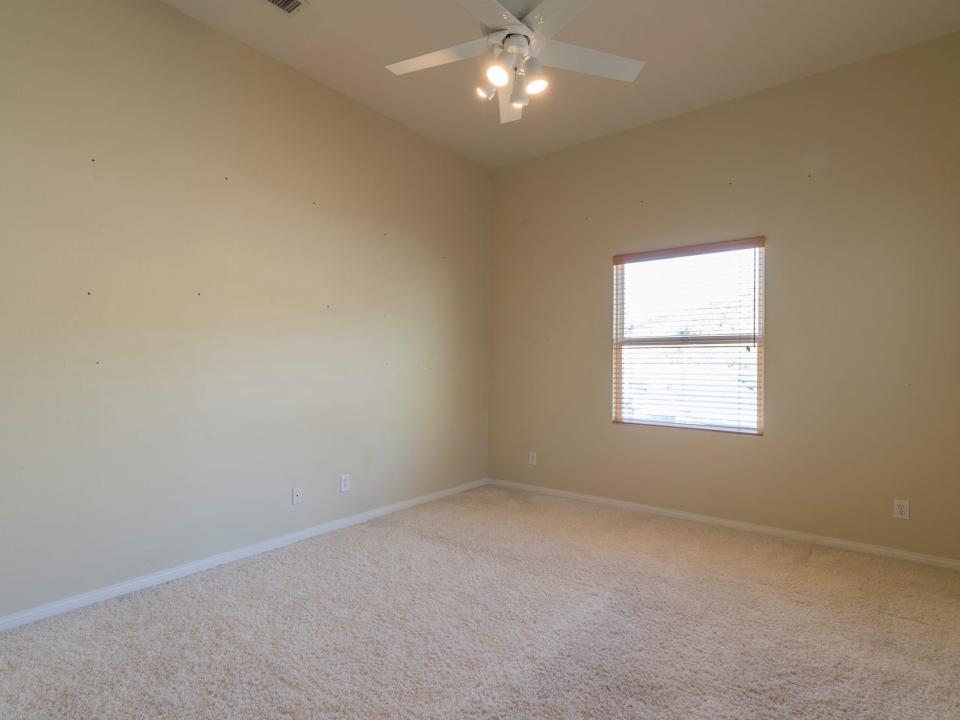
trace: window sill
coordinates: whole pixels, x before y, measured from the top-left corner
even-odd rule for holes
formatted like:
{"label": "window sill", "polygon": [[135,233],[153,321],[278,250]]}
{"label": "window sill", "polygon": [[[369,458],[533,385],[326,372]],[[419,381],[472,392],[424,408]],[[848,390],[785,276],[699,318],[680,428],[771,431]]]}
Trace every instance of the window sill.
{"label": "window sill", "polygon": [[756,436],[763,436],[763,429],[751,430],[704,425],[686,424],[629,420],[612,420],[614,425],[650,426],[655,427],[673,428],[706,431],[717,432],[739,435]]}

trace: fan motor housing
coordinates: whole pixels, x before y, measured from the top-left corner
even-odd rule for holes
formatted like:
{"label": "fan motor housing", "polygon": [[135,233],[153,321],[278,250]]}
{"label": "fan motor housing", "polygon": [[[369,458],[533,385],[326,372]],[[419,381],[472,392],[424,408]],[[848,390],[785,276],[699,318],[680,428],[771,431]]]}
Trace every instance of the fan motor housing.
{"label": "fan motor housing", "polygon": [[503,40],[503,50],[513,53],[521,57],[525,57],[528,53],[530,45],[529,39],[526,36],[518,34],[510,34]]}

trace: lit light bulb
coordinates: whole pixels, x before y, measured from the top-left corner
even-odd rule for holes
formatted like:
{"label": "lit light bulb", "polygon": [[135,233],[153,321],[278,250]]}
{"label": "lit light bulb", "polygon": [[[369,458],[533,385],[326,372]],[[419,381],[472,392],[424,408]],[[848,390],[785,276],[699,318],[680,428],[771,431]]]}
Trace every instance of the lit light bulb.
{"label": "lit light bulb", "polygon": [[479,98],[486,100],[492,100],[497,91],[497,87],[490,82],[486,82],[476,88],[476,93]]}
{"label": "lit light bulb", "polygon": [[507,71],[498,65],[491,65],[488,69],[486,74],[489,81],[496,87],[505,87],[509,82],[509,75]]}
{"label": "lit light bulb", "polygon": [[510,82],[510,74],[514,69],[516,65],[516,56],[511,52],[505,51],[501,51],[487,68],[486,73],[487,78],[495,87],[504,87]]}
{"label": "lit light bulb", "polygon": [[539,94],[546,90],[549,84],[547,80],[543,79],[537,79],[527,83],[526,89],[529,94]]}
{"label": "lit light bulb", "polygon": [[531,95],[536,95],[545,91],[550,84],[543,72],[539,61],[533,57],[528,57],[523,65],[526,92]]}

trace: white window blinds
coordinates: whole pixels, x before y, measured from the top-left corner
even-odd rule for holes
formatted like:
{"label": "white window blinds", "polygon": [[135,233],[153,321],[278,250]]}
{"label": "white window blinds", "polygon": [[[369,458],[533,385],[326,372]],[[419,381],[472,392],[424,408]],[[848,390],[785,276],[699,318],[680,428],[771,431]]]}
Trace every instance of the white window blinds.
{"label": "white window blinds", "polygon": [[763,299],[764,241],[763,237],[617,256],[614,261],[613,421],[763,434]]}

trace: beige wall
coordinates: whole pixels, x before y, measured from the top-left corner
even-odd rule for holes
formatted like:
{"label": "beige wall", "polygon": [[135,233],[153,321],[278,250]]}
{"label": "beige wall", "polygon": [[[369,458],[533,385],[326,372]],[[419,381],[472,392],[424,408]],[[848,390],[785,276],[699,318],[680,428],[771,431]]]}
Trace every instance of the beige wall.
{"label": "beige wall", "polygon": [[[497,227],[494,236],[494,385],[491,413],[491,476],[960,559],[960,93],[960,36],[954,36],[500,170],[496,176]],[[759,235],[766,235],[766,436],[760,437],[610,423],[611,257],[618,253]],[[911,500],[911,520],[892,519],[892,499]],[[527,450],[538,451],[538,466],[527,466]]]}
{"label": "beige wall", "polygon": [[[490,174],[288,69],[152,0],[56,0],[38,3],[3,2],[0,11],[0,615],[382,505],[485,477],[487,449],[488,320],[487,253]],[[338,473],[352,472],[353,491],[338,495]],[[291,507],[291,486],[303,487],[305,504]]]}

